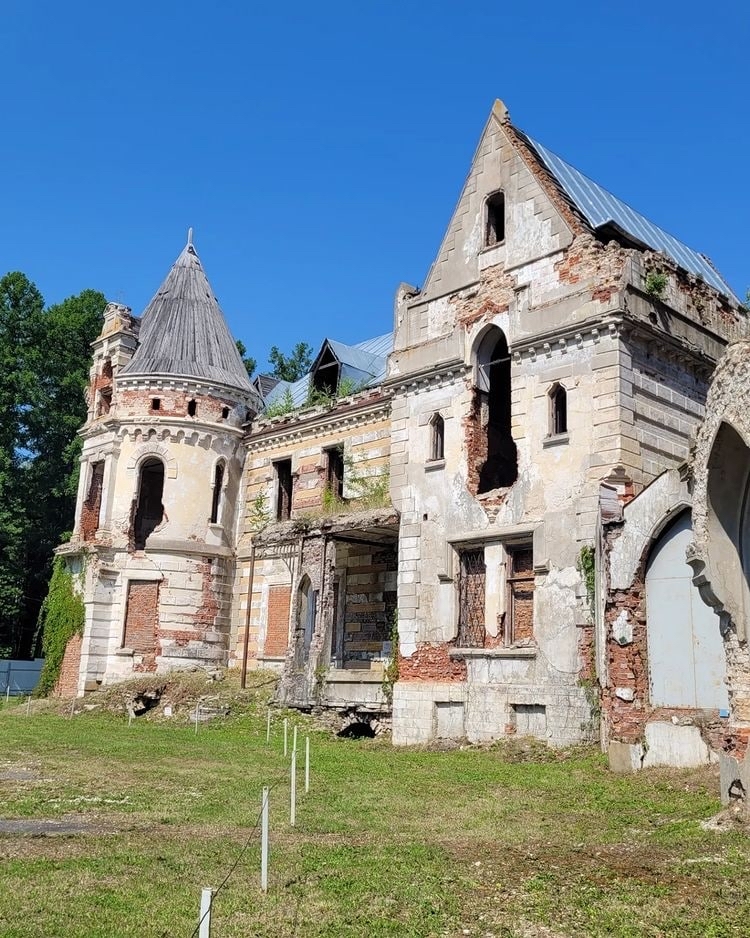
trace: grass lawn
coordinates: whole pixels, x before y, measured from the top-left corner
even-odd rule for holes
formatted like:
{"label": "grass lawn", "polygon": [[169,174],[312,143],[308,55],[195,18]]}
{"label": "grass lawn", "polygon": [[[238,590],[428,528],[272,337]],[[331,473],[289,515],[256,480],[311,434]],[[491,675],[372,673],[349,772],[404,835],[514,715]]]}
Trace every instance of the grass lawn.
{"label": "grass lawn", "polygon": [[[750,841],[743,832],[706,832],[698,823],[719,811],[715,772],[650,771],[637,777],[613,777],[596,750],[557,755],[537,748],[519,758],[519,746],[437,752],[392,749],[386,740],[341,740],[294,716],[311,740],[313,769],[311,794],[300,794],[296,828],[288,826],[288,778],[281,751],[280,714],[276,714],[271,747],[265,743],[266,708],[260,691],[234,695],[232,715],[193,730],[183,712],[168,720],[141,716],[128,728],[127,717],[101,709],[67,717],[44,704],[0,710],[0,820],[65,820],[83,832],[0,833],[0,937],[5,938],[115,938],[119,936],[189,938],[195,929],[201,886],[218,886],[250,840],[214,906],[212,938],[319,936],[476,936],[480,938],[557,938],[561,936],[738,936],[750,935]],[[259,836],[255,829],[263,784],[271,784],[271,887],[264,897],[259,890]]]}

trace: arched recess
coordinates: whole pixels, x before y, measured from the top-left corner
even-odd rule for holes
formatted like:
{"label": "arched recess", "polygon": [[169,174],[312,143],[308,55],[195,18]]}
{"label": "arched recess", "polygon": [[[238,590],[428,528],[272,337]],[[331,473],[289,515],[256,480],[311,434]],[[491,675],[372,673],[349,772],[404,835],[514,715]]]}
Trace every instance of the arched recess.
{"label": "arched recess", "polygon": [[650,692],[649,699],[653,706],[715,709],[728,707],[728,693],[726,683],[726,660],[718,617],[702,600],[692,581],[692,572],[686,560],[686,550],[692,539],[691,515],[688,509],[675,516],[654,540],[647,560],[645,581]]}
{"label": "arched recess", "polygon": [[215,524],[222,524],[225,499],[225,491],[227,486],[228,478],[225,461],[223,458],[216,461],[214,468],[212,486],[212,499],[210,519],[210,523]]}
{"label": "arched recess", "polygon": [[738,432],[729,423],[722,423],[716,435],[707,466],[707,569],[701,574],[701,594],[718,611],[728,612],[740,639],[748,635],[747,624],[750,613],[750,512],[750,450]]}
{"label": "arched recess", "polygon": [[474,421],[479,432],[469,447],[469,457],[477,461],[478,479],[477,492],[481,494],[497,488],[510,486],[516,481],[518,474],[517,449],[511,433],[511,362],[506,336],[500,328],[492,326],[481,334],[475,346],[474,357],[475,386]]}
{"label": "arched recess", "polygon": [[148,457],[140,464],[133,528],[133,544],[135,550],[143,550],[148,538],[162,522],[164,517],[163,495],[165,471],[164,463],[156,457]]}

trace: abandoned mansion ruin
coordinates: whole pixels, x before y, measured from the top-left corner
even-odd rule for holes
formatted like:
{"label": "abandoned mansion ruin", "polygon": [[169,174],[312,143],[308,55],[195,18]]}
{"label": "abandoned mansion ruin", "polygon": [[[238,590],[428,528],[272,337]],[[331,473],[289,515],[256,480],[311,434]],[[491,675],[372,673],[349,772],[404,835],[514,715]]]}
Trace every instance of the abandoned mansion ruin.
{"label": "abandoned mansion ruin", "polygon": [[[704,761],[732,748],[750,714],[736,708],[729,661],[746,654],[746,637],[727,598],[710,606],[699,595],[699,552],[705,540],[731,553],[700,506],[701,538],[693,545],[694,464],[690,443],[698,434],[700,458],[709,462],[716,419],[703,423],[711,377],[728,344],[745,335],[745,315],[731,289],[703,255],[691,250],[516,128],[499,101],[490,115],[442,243],[421,290],[403,283],[396,292],[393,331],[352,346],[326,339],[308,375],[294,384],[248,378],[194,247],[189,242],[140,319],[110,303],[94,353],[74,538],[59,551],[79,574],[87,612],[85,632],[68,647],[60,685],[78,693],[138,672],[199,665],[273,669],[280,673],[280,702],[303,708],[326,706],[391,716],[395,744],[420,743],[442,737],[480,741],[516,733],[563,745],[601,737],[617,767]],[[735,582],[723,584],[733,596],[747,593],[745,575],[735,562]],[[743,423],[723,432],[726,446],[742,447]],[[739,480],[722,493],[738,511]]]}

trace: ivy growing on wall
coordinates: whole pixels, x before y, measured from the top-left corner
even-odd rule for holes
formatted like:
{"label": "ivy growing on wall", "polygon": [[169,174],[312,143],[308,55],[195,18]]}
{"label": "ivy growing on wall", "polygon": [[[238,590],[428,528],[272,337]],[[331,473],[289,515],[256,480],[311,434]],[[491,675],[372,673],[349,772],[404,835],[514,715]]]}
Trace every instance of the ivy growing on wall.
{"label": "ivy growing on wall", "polygon": [[392,705],[393,695],[393,686],[398,681],[399,675],[399,644],[398,621],[398,610],[394,611],[390,637],[391,641],[391,654],[383,670],[382,687],[383,693],[390,706]]}
{"label": "ivy growing on wall", "polygon": [[74,589],[72,576],[63,559],[59,557],[54,560],[52,574],[47,595],[44,600],[39,614],[39,626],[42,631],[42,649],[45,660],[35,694],[39,696],[46,696],[53,690],[58,679],[67,643],[74,635],[83,633],[85,618],[85,608],[81,597]]}

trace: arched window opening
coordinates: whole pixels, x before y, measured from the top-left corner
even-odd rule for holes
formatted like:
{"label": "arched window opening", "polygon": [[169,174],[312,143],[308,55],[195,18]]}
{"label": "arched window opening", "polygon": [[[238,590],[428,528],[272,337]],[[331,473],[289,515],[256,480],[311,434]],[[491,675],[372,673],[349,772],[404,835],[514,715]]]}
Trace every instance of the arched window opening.
{"label": "arched window opening", "polygon": [[197,404],[194,398],[188,402],[187,408],[187,414],[192,417],[196,415],[197,408]]}
{"label": "arched window opening", "polygon": [[435,461],[444,459],[444,418],[439,413],[435,413],[430,421],[431,435],[430,460]]}
{"label": "arched window opening", "polygon": [[210,519],[210,523],[215,524],[219,523],[222,504],[222,499],[225,471],[225,467],[223,462],[218,462],[215,468],[213,485],[211,514]]}
{"label": "arched window opening", "polygon": [[490,247],[505,241],[505,200],[503,192],[497,192],[487,198],[486,207],[485,246]]}
{"label": "arched window opening", "polygon": [[113,371],[111,359],[108,358],[104,361],[101,372],[101,376],[105,379],[112,380],[113,376]]}
{"label": "arched window opening", "polygon": [[338,386],[340,371],[340,363],[334,354],[330,347],[326,347],[317,364],[311,378],[313,390],[328,396],[334,396]]}
{"label": "arched window opening", "polygon": [[502,487],[508,487],[516,481],[518,473],[517,460],[517,449],[511,434],[511,362],[506,338],[501,329],[493,328],[485,335],[476,352],[476,389],[474,421],[480,437],[474,446],[469,446],[469,452],[474,453],[479,475],[477,492],[481,494]]}
{"label": "arched window opening", "polygon": [[133,540],[135,550],[144,550],[147,539],[162,522],[164,514],[164,509],[162,501],[164,484],[164,465],[158,458],[148,458],[143,463],[140,470],[136,508],[134,521]]}
{"label": "arched window opening", "polygon": [[317,591],[313,589],[309,577],[305,575],[300,584],[298,592],[297,615],[297,628],[302,633],[304,656],[306,660],[308,656],[315,627],[317,599]]}
{"label": "arched window opening", "polygon": [[222,408],[221,418],[225,420],[229,417],[230,409],[230,408],[226,406]]}
{"label": "arched window opening", "polygon": [[567,420],[567,393],[565,388],[561,384],[556,384],[549,390],[549,434],[552,436],[567,433],[568,429]]}

